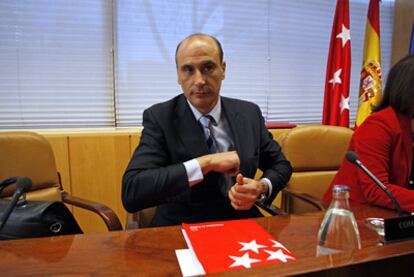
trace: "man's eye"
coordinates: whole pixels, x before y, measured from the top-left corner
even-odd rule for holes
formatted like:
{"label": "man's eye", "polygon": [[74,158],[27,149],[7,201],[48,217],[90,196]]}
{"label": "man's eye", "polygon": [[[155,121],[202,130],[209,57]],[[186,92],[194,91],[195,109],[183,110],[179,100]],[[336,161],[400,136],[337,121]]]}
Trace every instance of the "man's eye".
{"label": "man's eye", "polygon": [[206,65],[205,67],[204,65],[203,72],[206,73],[211,73],[209,72],[213,71],[214,67],[213,65]]}
{"label": "man's eye", "polygon": [[193,68],[189,67],[184,67],[183,70],[184,74],[185,73],[191,74],[193,72]]}

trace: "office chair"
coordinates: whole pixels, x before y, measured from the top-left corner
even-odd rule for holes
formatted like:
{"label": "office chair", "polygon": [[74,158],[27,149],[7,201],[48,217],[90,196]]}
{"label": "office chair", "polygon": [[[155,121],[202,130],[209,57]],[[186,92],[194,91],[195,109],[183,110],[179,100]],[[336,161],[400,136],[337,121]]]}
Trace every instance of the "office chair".
{"label": "office chair", "polygon": [[[47,140],[42,136],[33,132],[0,132],[0,181],[13,176],[23,176],[32,179],[32,187],[29,193],[26,194],[26,199],[31,200],[60,201],[81,208],[91,211],[99,215],[105,223],[109,231],[118,230],[122,230],[122,226],[117,215],[108,207],[102,204],[72,196],[63,190],[60,176],[57,170],[53,151],[51,146]],[[1,197],[10,197],[13,193],[14,187],[12,186],[5,189],[0,196]]]}
{"label": "office chair", "polygon": [[289,213],[298,214],[326,209],[325,205],[321,202],[322,197],[329,186],[344,158],[353,132],[351,129],[343,127],[322,125],[306,125],[293,128],[284,137],[282,149],[286,157],[291,163],[293,169],[293,173],[287,187],[282,192],[282,209]]}

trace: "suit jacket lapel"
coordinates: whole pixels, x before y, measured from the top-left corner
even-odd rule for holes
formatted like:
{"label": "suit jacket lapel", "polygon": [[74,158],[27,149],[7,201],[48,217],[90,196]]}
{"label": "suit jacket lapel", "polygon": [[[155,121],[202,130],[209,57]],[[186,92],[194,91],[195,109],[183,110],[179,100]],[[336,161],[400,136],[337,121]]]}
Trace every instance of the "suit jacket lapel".
{"label": "suit jacket lapel", "polygon": [[242,165],[244,158],[245,154],[243,150],[246,149],[246,144],[249,142],[245,139],[246,137],[246,131],[247,133],[244,117],[242,113],[238,111],[237,106],[233,105],[233,103],[224,97],[221,98],[222,104],[223,112],[225,112],[232,134],[235,145],[235,149],[239,156]]}
{"label": "suit jacket lapel", "polygon": [[178,135],[181,139],[185,148],[186,148],[193,158],[208,154],[209,152],[205,139],[205,137],[188,104],[184,95],[182,95],[178,100],[176,108],[176,117],[174,122]]}

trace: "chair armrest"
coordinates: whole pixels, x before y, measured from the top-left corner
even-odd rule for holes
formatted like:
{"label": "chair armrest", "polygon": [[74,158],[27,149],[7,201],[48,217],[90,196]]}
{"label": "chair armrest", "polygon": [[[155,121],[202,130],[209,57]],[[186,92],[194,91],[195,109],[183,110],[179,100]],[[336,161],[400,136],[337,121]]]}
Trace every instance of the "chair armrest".
{"label": "chair armrest", "polygon": [[326,205],[317,198],[311,195],[297,191],[293,190],[290,188],[286,188],[281,192],[284,194],[288,196],[295,197],[315,207],[321,211],[325,211],[326,209]]}
{"label": "chair armrest", "polygon": [[255,205],[263,210],[273,216],[278,215],[286,215],[286,212],[285,212],[281,209],[276,206],[271,204],[272,205],[268,205],[270,206],[257,202],[256,201]]}
{"label": "chair armrest", "polygon": [[109,231],[122,230],[122,226],[118,217],[114,211],[106,205],[99,203],[71,196],[66,192],[62,190],[62,198],[63,202],[68,204],[88,210],[93,212],[97,214],[102,218],[106,225]]}

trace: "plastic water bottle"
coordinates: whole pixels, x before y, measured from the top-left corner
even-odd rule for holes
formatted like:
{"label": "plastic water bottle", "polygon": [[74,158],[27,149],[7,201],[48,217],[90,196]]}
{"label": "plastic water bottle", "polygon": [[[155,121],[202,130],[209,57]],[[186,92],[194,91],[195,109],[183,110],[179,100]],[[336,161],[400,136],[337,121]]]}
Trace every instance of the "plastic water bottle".
{"label": "plastic water bottle", "polygon": [[358,227],[354,216],[349,205],[349,187],[341,185],[335,185],[333,189],[333,199],[322,221],[318,234],[317,256],[336,253],[356,249],[360,249],[361,247],[360,237]]}

